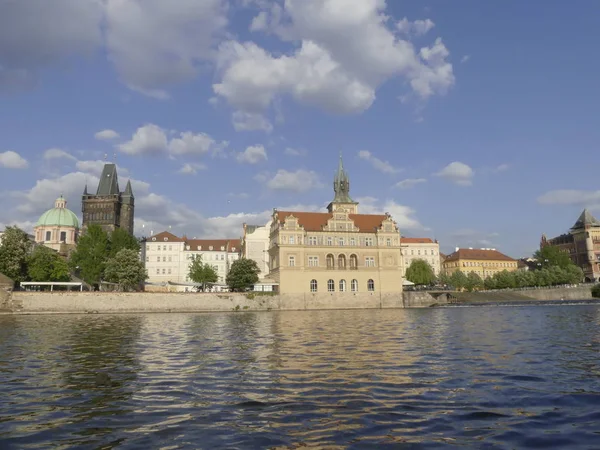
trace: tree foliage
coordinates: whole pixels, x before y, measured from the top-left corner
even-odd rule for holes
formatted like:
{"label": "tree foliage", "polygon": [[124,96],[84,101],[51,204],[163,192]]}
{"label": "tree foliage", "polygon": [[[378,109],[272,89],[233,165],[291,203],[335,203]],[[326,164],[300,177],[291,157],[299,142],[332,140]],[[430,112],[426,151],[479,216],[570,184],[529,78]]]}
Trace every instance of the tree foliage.
{"label": "tree foliage", "polygon": [[77,271],[83,280],[92,285],[99,283],[102,278],[106,264],[106,260],[109,253],[109,241],[108,234],[102,229],[100,225],[94,224],[88,227],[86,232],[79,239],[76,250],[71,254],[70,263],[71,267]]}
{"label": "tree foliage", "polygon": [[558,266],[552,266],[538,270],[532,271],[517,271],[509,272],[505,270],[487,278],[484,283],[486,289],[502,289],[513,288],[536,287],[545,287],[568,284],[576,284],[582,282],[583,278],[583,271],[578,267],[572,264],[563,269]]}
{"label": "tree foliage", "polygon": [[432,267],[425,260],[419,259],[414,259],[406,271],[405,278],[410,281],[417,285],[431,285],[435,280],[435,275]]}
{"label": "tree foliage", "polygon": [[16,226],[8,226],[5,231],[0,248],[0,272],[17,282],[25,281],[27,278],[27,265],[28,259],[33,247],[33,243],[25,232]]}
{"label": "tree foliage", "polygon": [[197,283],[202,283],[202,291],[205,291],[206,287],[206,283],[214,283],[218,281],[218,275],[213,266],[207,263],[203,263],[201,255],[195,255],[192,259],[189,269],[188,275],[191,280]]}
{"label": "tree foliage", "polygon": [[259,279],[258,274],[261,272],[255,260],[243,258],[237,260],[232,263],[231,267],[226,279],[226,282],[232,291],[245,291],[256,283]]}
{"label": "tree foliage", "polygon": [[42,245],[36,246],[28,260],[28,276],[32,281],[43,282],[49,282],[53,281],[62,282],[71,280],[68,264],[65,259],[53,250]]}
{"label": "tree foliage", "polygon": [[120,291],[127,291],[134,290],[149,277],[143,263],[139,259],[138,252],[132,249],[124,248],[117,253],[114,258],[110,258],[106,263],[105,273],[104,273],[106,281],[118,284]]}
{"label": "tree foliage", "polygon": [[549,268],[553,266],[557,266],[564,269],[574,264],[569,255],[569,254],[561,250],[556,246],[546,245],[534,253],[534,259],[536,259],[539,269]]}
{"label": "tree foliage", "polygon": [[449,278],[449,284],[459,290],[465,289],[468,283],[468,279],[467,275],[463,272],[459,270],[453,272]]}
{"label": "tree foliage", "polygon": [[591,292],[593,297],[596,298],[600,298],[600,284],[596,284],[592,289]]}
{"label": "tree foliage", "polygon": [[110,234],[109,251],[108,258],[114,258],[120,250],[124,249],[128,249],[133,250],[138,254],[140,250],[140,244],[137,238],[129,233],[128,231],[122,228],[117,228]]}
{"label": "tree foliage", "polygon": [[472,291],[481,289],[484,285],[484,283],[481,277],[475,272],[470,272],[467,274],[467,278],[465,287],[467,291],[472,292]]}

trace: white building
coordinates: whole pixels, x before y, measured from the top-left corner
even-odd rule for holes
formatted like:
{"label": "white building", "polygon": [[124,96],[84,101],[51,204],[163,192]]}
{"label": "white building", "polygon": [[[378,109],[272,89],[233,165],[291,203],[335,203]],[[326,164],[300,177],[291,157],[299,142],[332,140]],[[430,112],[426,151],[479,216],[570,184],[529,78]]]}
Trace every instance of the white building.
{"label": "white building", "polygon": [[210,240],[181,238],[168,232],[161,232],[146,239],[142,247],[142,259],[148,272],[147,282],[152,284],[169,283],[179,283],[183,285],[190,283],[189,275],[189,267],[194,256],[200,256],[203,262],[213,266],[218,275],[217,290],[225,287],[225,280],[233,261],[239,259],[241,248],[240,239],[208,239]]}
{"label": "white building", "polygon": [[404,263],[403,276],[404,276],[407,268],[411,265],[412,261],[418,259],[425,260],[433,269],[435,275],[438,276],[440,273],[440,264],[439,243],[428,238],[413,238],[401,237],[401,249]]}
{"label": "white building", "polygon": [[270,242],[270,232],[272,221],[271,219],[266,225],[262,226],[243,224],[244,233],[241,244],[242,248],[242,255],[244,258],[254,260],[257,264],[260,270],[259,277],[259,282],[254,285],[253,291],[266,291],[271,292],[277,290],[278,283],[268,278],[269,272],[269,255],[268,251]]}

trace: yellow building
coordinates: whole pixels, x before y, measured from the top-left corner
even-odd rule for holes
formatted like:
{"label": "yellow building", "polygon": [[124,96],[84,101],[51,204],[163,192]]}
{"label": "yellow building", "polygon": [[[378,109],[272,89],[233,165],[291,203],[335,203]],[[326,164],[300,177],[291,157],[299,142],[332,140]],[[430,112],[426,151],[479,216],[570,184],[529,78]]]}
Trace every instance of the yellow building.
{"label": "yellow building", "polygon": [[494,275],[499,272],[506,270],[510,272],[517,270],[517,260],[509,257],[494,249],[482,248],[484,249],[458,248],[452,254],[448,255],[442,264],[444,272],[449,275],[459,270],[466,274],[473,272],[477,274],[483,279]]}
{"label": "yellow building", "polygon": [[390,215],[358,214],[358,204],[349,197],[350,182],[340,157],[338,170],[334,180],[335,197],[327,208],[327,212],[309,212],[273,211],[270,233],[269,254],[270,278],[279,283],[279,289],[282,294],[319,293],[345,293],[368,292],[397,293],[402,292],[402,267],[399,229]]}

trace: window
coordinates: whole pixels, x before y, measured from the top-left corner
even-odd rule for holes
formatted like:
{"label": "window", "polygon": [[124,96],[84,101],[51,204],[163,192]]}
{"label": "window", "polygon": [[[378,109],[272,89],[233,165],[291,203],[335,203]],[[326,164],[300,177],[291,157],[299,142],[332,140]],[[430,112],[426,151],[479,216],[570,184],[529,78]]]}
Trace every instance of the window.
{"label": "window", "polygon": [[314,279],[310,281],[310,292],[317,292],[318,285],[316,280]]}
{"label": "window", "polygon": [[149,262],[149,256],[146,257],[146,262]]}
{"label": "window", "polygon": [[386,246],[390,247],[391,245],[391,238],[387,238],[386,241]]}
{"label": "window", "polygon": [[166,251],[167,250],[167,246],[165,244],[163,247],[163,251]]}
{"label": "window", "polygon": [[365,266],[368,267],[375,267],[375,262],[374,257],[365,257]]}
{"label": "window", "polygon": [[354,278],[351,282],[351,291],[353,292],[357,292],[358,290],[358,281],[355,279]]}
{"label": "window", "polygon": [[165,274],[166,272],[165,268],[162,269],[162,274]]}
{"label": "window", "polygon": [[61,231],[60,234],[60,242],[66,242],[66,233],[65,231]]}
{"label": "window", "polygon": [[293,236],[289,236],[289,244],[293,244],[291,245],[295,244],[295,236],[291,235]]}
{"label": "window", "polygon": [[151,247],[148,243],[146,246],[146,250],[149,251],[151,250]]}
{"label": "window", "polygon": [[345,241],[343,237],[339,237],[341,238],[338,238],[338,243],[340,246],[344,246],[345,245]]}
{"label": "window", "polygon": [[168,269],[168,274],[171,274],[171,268]]}
{"label": "window", "polygon": [[338,268],[342,270],[345,270],[346,268],[346,259],[345,255],[342,254],[338,256]]}
{"label": "window", "polygon": [[341,292],[345,292],[346,290],[346,281],[343,279],[339,281],[339,291]]}
{"label": "window", "polygon": [[165,262],[166,262],[166,258],[164,255],[162,261]]}
{"label": "window", "polygon": [[367,283],[368,292],[369,291],[373,291],[375,290],[374,281],[371,279],[369,279]]}
{"label": "window", "polygon": [[350,257],[350,269],[357,269],[358,265],[358,262],[357,255],[353,254]]}
{"label": "window", "polygon": [[334,267],[334,257],[332,254],[328,254],[326,258],[327,264],[327,268],[329,269],[333,269]]}
{"label": "window", "polygon": [[156,272],[157,275],[160,274],[160,269],[158,268],[157,267]]}
{"label": "window", "polygon": [[327,240],[327,245],[329,246],[333,245],[333,239],[332,237],[328,237]]}
{"label": "window", "polygon": [[169,263],[170,262],[172,261],[172,257],[170,255],[168,258]]}
{"label": "window", "polygon": [[318,256],[309,256],[308,259],[308,263],[309,267],[318,267],[319,265],[319,260]]}
{"label": "window", "polygon": [[350,246],[354,246],[356,245],[356,241],[355,238],[350,238]]}
{"label": "window", "polygon": [[157,256],[157,262],[160,262],[160,256]]}
{"label": "window", "polygon": [[45,240],[48,241],[52,240],[51,239],[51,231],[46,231],[46,236]]}
{"label": "window", "polygon": [[223,246],[222,245],[220,249],[222,250],[220,251],[223,251],[225,250],[225,247]]}
{"label": "window", "polygon": [[213,250],[213,246],[209,246],[209,250],[212,251]]}
{"label": "window", "polygon": [[291,255],[288,258],[288,264],[290,267],[294,267],[295,265],[295,256]]}
{"label": "window", "polygon": [[373,246],[373,238],[367,237],[369,238],[365,238],[365,246]]}
{"label": "window", "polygon": [[169,245],[169,251],[172,251],[172,245]]}
{"label": "window", "polygon": [[328,292],[334,292],[335,290],[335,285],[334,280],[330,279],[329,281],[328,279]]}
{"label": "window", "polygon": [[317,238],[316,236],[313,236],[309,237],[309,245],[317,245]]}

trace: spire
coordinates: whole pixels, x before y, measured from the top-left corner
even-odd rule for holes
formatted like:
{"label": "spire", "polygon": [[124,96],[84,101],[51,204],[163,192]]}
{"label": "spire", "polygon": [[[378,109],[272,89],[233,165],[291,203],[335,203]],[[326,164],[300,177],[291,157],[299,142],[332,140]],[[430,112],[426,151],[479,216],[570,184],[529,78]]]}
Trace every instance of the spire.
{"label": "spire", "polygon": [[334,178],[334,182],[333,184],[335,196],[333,202],[336,203],[354,203],[354,202],[349,195],[350,185],[349,178],[343,167],[343,159],[340,151],[340,155],[337,173]]}
{"label": "spire", "polygon": [[128,180],[125,190],[123,194],[123,195],[128,196],[133,196],[132,188],[130,180]]}
{"label": "spire", "polygon": [[86,183],[83,194],[85,196],[89,195],[88,192],[88,188]]}
{"label": "spire", "polygon": [[596,227],[600,226],[600,222],[585,208],[572,228],[573,229],[579,229],[584,228],[589,226]]}
{"label": "spire", "polygon": [[97,195],[119,195],[119,190],[117,174],[116,165],[109,163],[105,163],[96,194]]}

